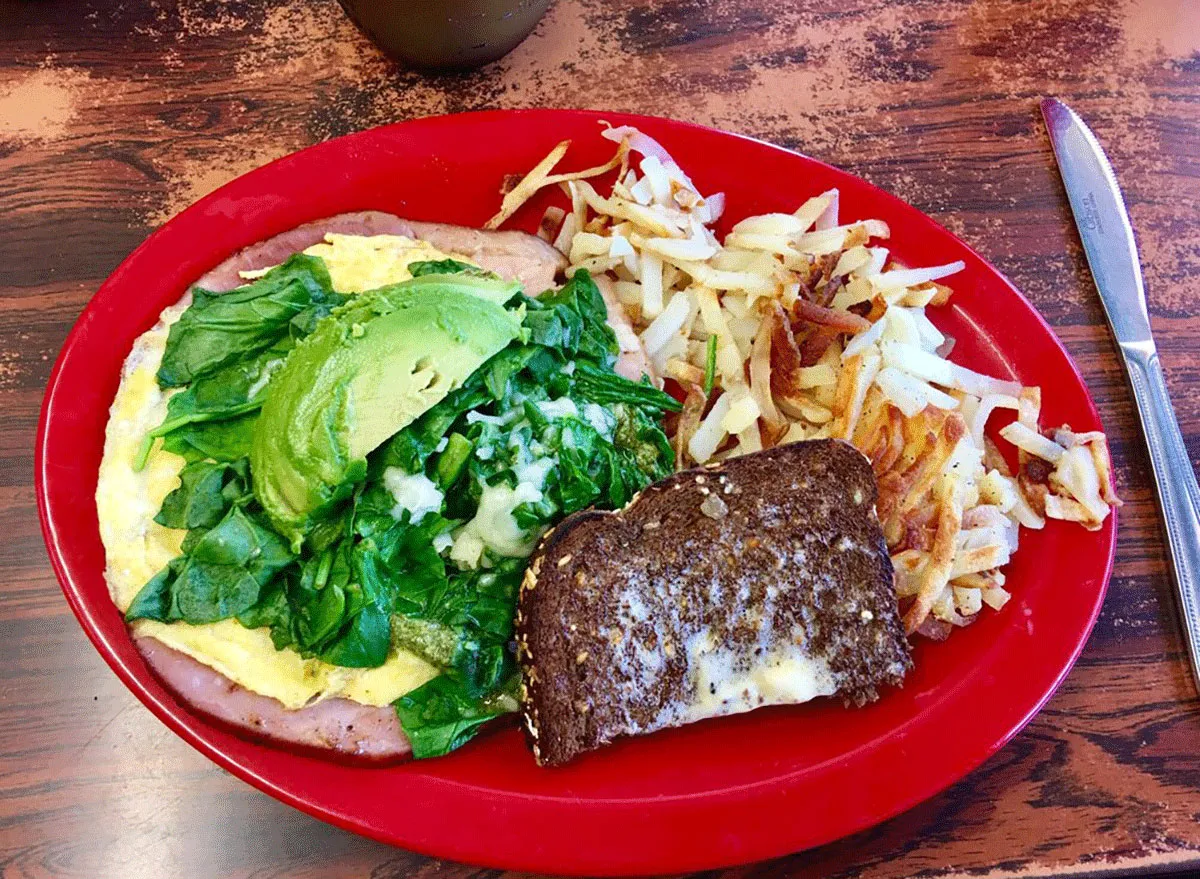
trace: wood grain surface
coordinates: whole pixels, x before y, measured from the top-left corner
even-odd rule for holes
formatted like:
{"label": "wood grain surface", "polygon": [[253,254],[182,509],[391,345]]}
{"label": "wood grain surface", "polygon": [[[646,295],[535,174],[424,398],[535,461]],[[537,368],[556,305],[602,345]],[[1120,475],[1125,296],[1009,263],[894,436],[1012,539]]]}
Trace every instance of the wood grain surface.
{"label": "wood grain surface", "polygon": [[39,535],[31,473],[38,404],[54,358],[73,320],[98,284],[154,227],[205,192],[263,162],[317,141],[374,125],[429,114],[490,107],[571,106],[670,115],[764,138],[846,168],[901,196],[954,230],[999,266],[1047,316],[1081,367],[1105,417],[1124,499],[1116,571],[1100,623],[1065,686],[1022,734],[971,776],[942,795],[869,832],[817,850],[730,872],[729,877],[831,877],[1115,875],[1200,870],[1200,704],[1183,660],[1145,454],[1035,106],[1043,94],[1065,97],[1093,126],[1117,168],[1140,240],[1156,334],[1193,461],[1200,455],[1200,2],[1174,0],[557,0],[533,36],[506,59],[474,73],[430,76],[405,71],[383,57],[348,23],[333,0],[4,0],[0,19],[0,877],[462,877],[478,871],[388,848],[328,827],[269,799],[214,767],[173,736],[126,692],[88,643],[59,593]]}

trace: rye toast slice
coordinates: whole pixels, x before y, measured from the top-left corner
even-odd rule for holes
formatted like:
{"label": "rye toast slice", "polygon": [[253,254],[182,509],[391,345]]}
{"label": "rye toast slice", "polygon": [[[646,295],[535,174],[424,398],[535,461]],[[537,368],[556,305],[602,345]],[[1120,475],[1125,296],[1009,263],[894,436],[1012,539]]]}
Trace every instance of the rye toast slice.
{"label": "rye toast slice", "polygon": [[706,718],[836,694],[856,706],[876,699],[881,684],[899,685],[911,663],[893,585],[893,570],[875,510],[877,486],[868,461],[851,446],[835,439],[790,444],[707,467],[680,472],[646,489],[621,511],[575,513],[546,535],[528,568],[519,598],[516,635],[521,668],[523,720],[535,758],[543,765],[559,765],[623,736],[640,735]]}

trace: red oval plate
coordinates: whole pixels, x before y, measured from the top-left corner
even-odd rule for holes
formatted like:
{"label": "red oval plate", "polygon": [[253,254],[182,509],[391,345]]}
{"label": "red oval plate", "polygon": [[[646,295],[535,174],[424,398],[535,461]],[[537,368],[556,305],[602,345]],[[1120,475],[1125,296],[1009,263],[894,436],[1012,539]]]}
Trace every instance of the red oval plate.
{"label": "red oval plate", "polygon": [[[106,421],[123,360],[135,338],[201,274],[237,249],[313,219],[346,211],[377,208],[410,218],[480,225],[497,209],[502,178],[528,169],[560,140],[572,137],[571,168],[606,160],[612,145],[598,137],[600,119],[637,126],[662,141],[705,192],[726,191],[728,220],[766,211],[793,210],[807,196],[837,186],[843,218],[882,218],[893,228],[892,251],[910,266],[964,259],[967,269],[953,278],[955,300],[934,317],[959,340],[955,360],[1047,389],[1043,423],[1099,430],[1098,416],[1076,367],[1035,310],[993,267],[927,216],[861,180],[803,156],[742,137],[663,119],[569,111],[533,110],[429,118],[355,134],[308,149],[238,178],[171,220],[125,260],[89,302],[58,357],[45,397],[38,434],[36,481],[45,541],[67,598],[92,642],[135,695],[186,741],[226,769],[284,802],[345,828],[423,853],[495,867],[557,873],[625,874],[688,871],[762,859],[825,843],[895,815],[962,778],[1013,736],[1047,700],[1079,654],[1099,611],[1112,564],[1115,520],[1094,533],[1056,521],[1040,532],[1026,532],[1008,574],[1013,601],[942,644],[917,644],[915,670],[902,689],[859,711],[831,702],[759,711],[619,744],[560,770],[537,769],[515,728],[496,729],[450,757],[388,768],[349,767],[243,740],[190,714],[153,678],[135,651],[103,581],[104,558],[93,501]],[[513,225],[533,229],[546,202],[519,213]]]}

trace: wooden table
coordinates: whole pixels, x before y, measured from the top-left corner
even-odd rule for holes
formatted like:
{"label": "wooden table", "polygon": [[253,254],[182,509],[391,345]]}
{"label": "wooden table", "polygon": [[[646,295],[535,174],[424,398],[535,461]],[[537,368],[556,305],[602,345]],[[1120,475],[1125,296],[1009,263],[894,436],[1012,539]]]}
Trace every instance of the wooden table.
{"label": "wooden table", "polygon": [[935,216],[997,264],[1047,316],[1081,366],[1103,413],[1124,498],[1116,572],[1097,631],[1061,691],[1018,738],[959,785],[899,818],[848,840],[736,874],[827,877],[1121,875],[1200,869],[1200,704],[1183,660],[1144,450],[1035,106],[1045,93],[1065,97],[1094,125],[1120,175],[1140,241],[1156,332],[1186,438],[1200,457],[1200,4],[1182,0],[558,0],[533,37],[506,59],[479,72],[431,77],[398,69],[358,34],[332,0],[11,0],[0,7],[0,721],[0,874],[4,877],[465,876],[472,872],[350,836],[279,804],[220,771],[173,736],[120,685],[83,636],[59,592],[40,540],[31,481],[34,430],[42,391],[63,337],[96,286],[156,225],[214,187],[270,159],[320,140],[381,123],[482,107],[576,106],[676,116],[772,140],[860,174]]}

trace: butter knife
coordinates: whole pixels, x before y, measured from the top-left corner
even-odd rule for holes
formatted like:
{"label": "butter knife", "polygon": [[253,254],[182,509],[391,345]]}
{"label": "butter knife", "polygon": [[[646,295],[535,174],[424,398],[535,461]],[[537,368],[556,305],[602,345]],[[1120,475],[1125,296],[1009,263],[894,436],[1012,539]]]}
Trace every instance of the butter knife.
{"label": "butter knife", "polygon": [[1041,105],[1055,155],[1092,275],[1128,376],[1150,458],[1165,529],[1188,654],[1196,684],[1200,689],[1200,491],[1173,409],[1150,328],[1145,292],[1134,236],[1114,173],[1096,138],[1075,112],[1058,99],[1046,98]]}

